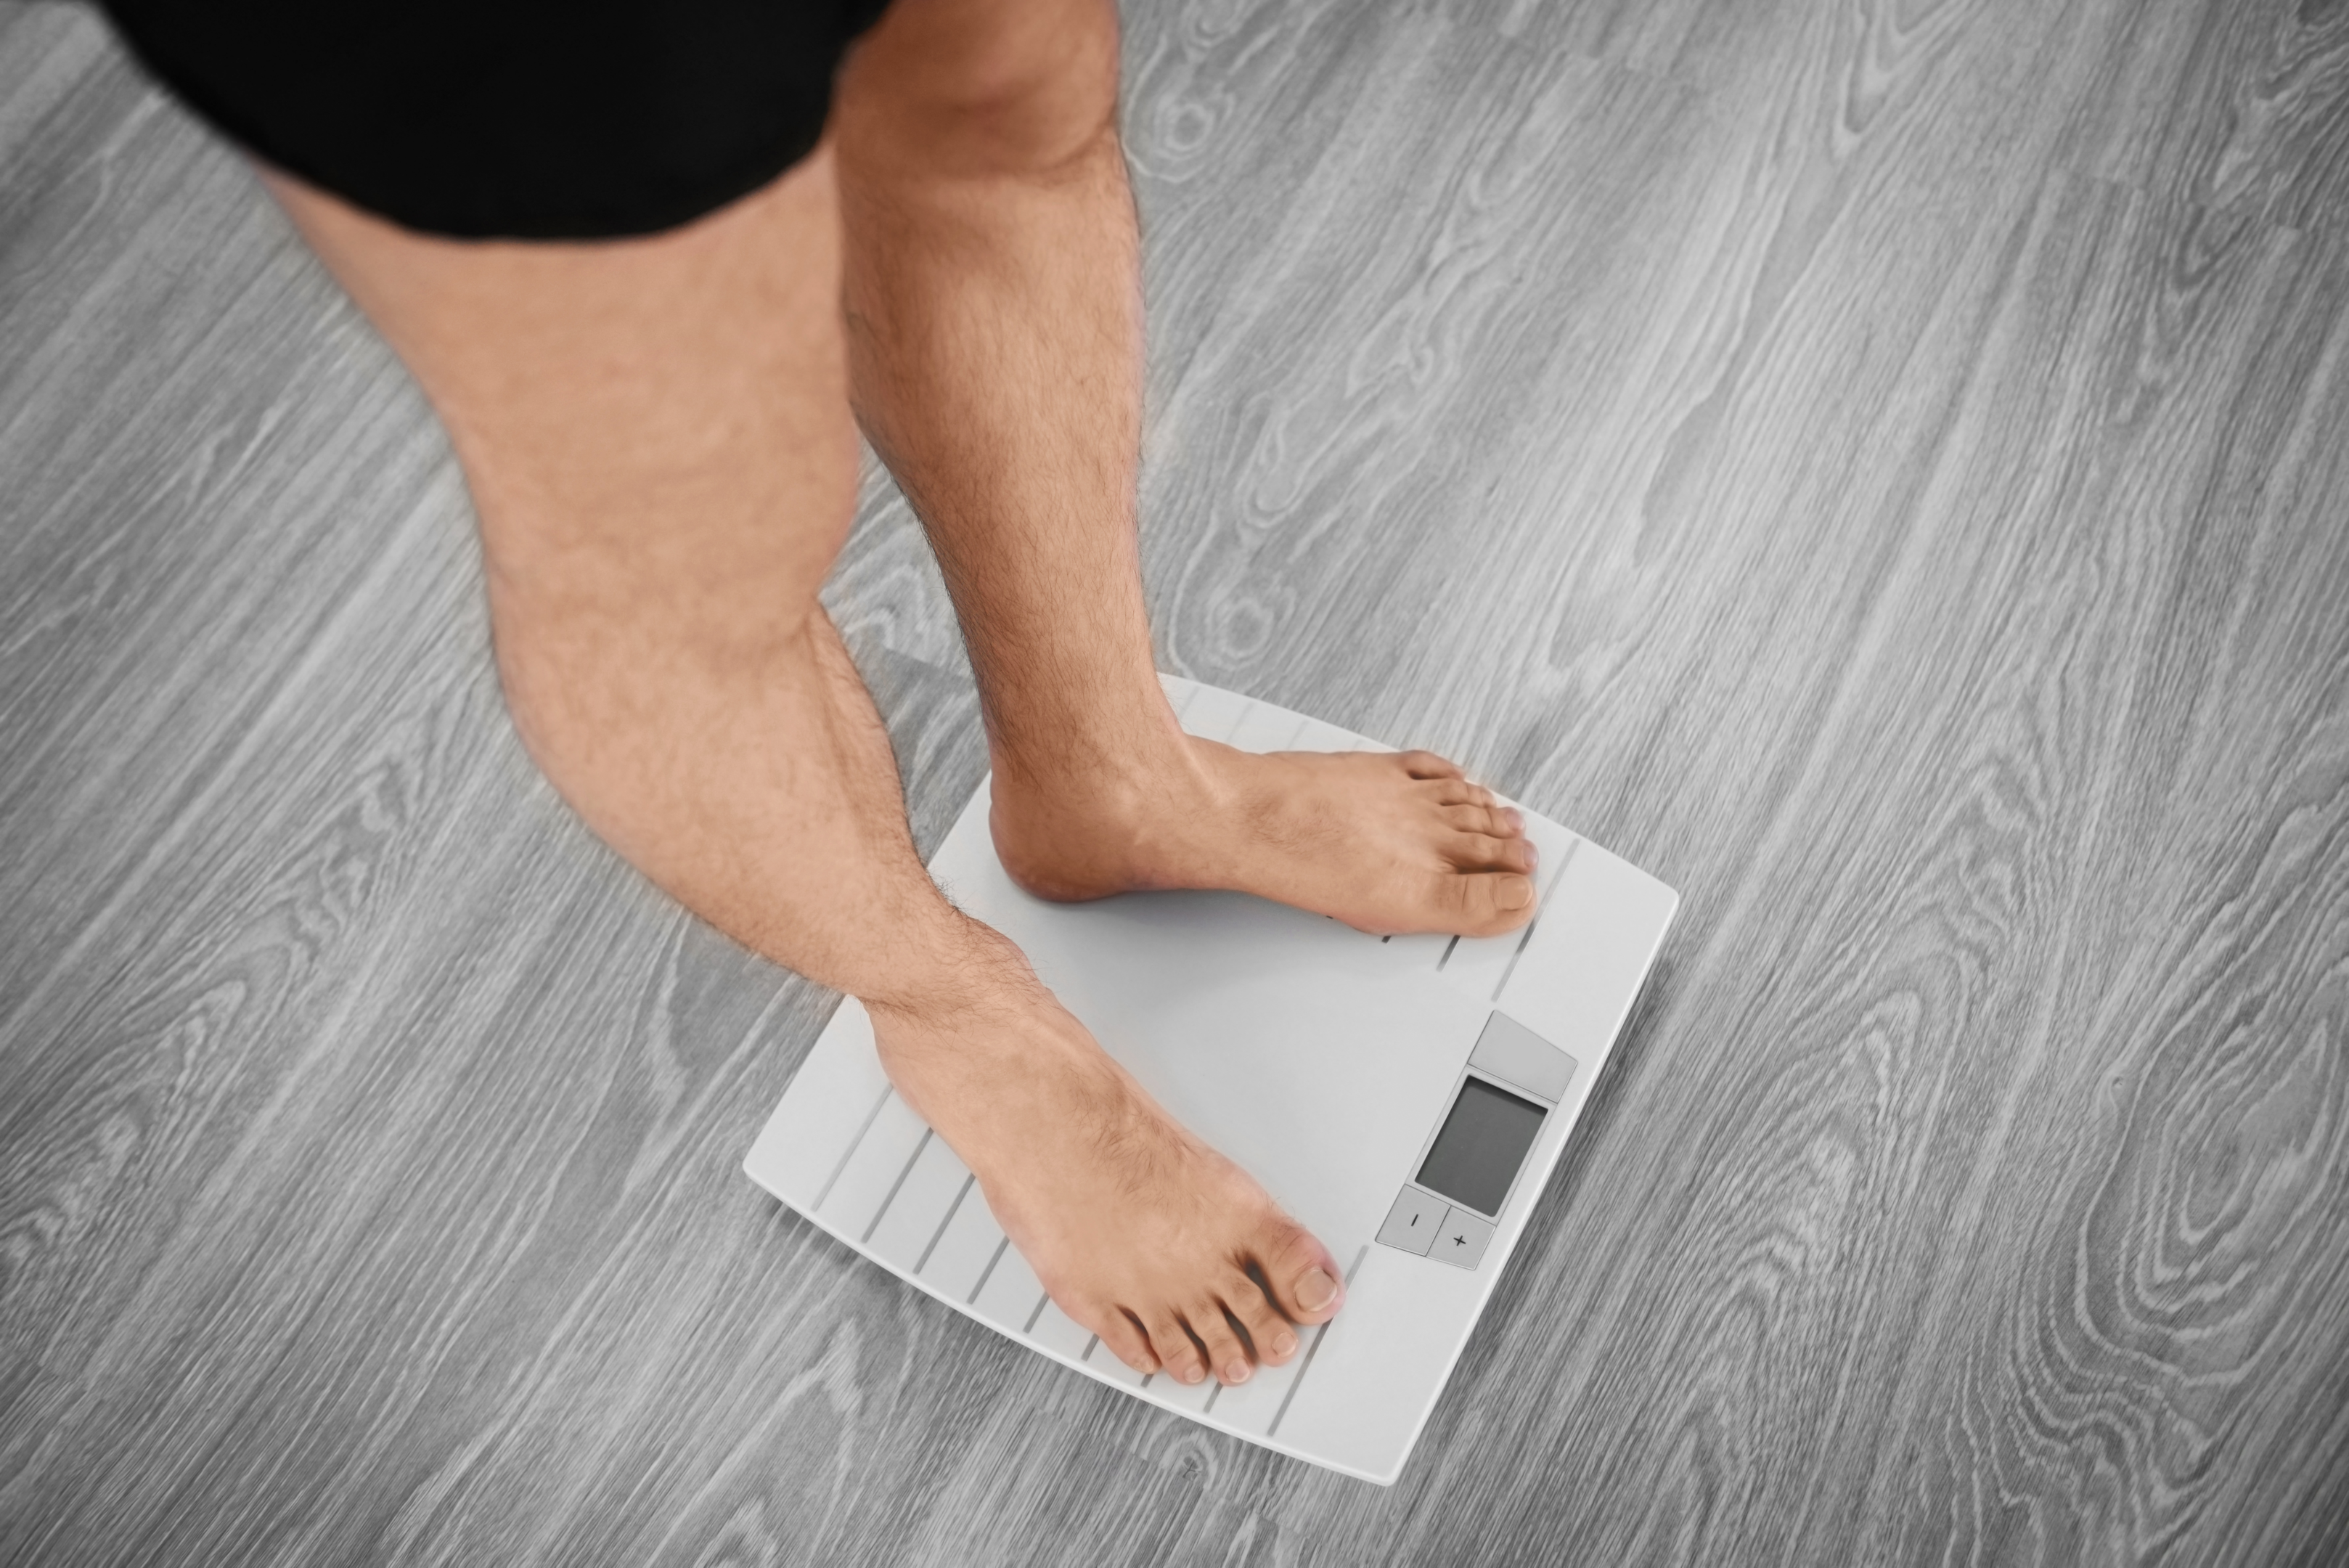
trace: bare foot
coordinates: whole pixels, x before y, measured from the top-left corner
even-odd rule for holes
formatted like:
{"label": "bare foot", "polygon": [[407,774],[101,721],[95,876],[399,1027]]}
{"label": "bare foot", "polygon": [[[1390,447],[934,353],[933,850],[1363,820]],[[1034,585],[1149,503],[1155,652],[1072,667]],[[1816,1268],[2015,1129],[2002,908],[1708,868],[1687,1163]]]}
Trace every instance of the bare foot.
{"label": "bare foot", "polygon": [[[1131,1366],[1185,1381],[1245,1382],[1256,1363],[1280,1365],[1299,1352],[1297,1325],[1326,1322],[1342,1303],[1342,1275],[1327,1251],[1246,1174],[1172,1119],[1050,994],[1013,943],[947,905],[921,867],[897,816],[885,737],[825,620],[811,621],[805,654],[746,675],[737,660],[688,659],[676,636],[560,638],[508,607],[499,644],[517,723],[544,768],[609,842],[707,918],[865,1000],[885,1067],[899,1092],[977,1175],[990,1209],[1060,1305]],[[669,658],[606,659],[598,650],[649,646]]]}
{"label": "bare foot", "polygon": [[1373,934],[1435,931],[1481,937],[1516,929],[1534,917],[1537,852],[1518,815],[1443,757],[1426,752],[1257,754],[1184,735],[1185,747],[1157,764],[1099,776],[1053,776],[1048,786],[1023,781],[1024,770],[998,765],[990,821],[999,858],[1017,882],[1039,896],[1069,902],[1143,888],[1214,888],[1244,891],[1332,917]]}
{"label": "bare foot", "polygon": [[1247,1381],[1256,1362],[1279,1366],[1298,1353],[1296,1326],[1327,1321],[1342,1304],[1342,1275],[1329,1251],[1242,1170],[1171,1119],[1050,994],[1008,940],[974,925],[980,957],[966,967],[957,992],[916,1008],[868,1003],[884,1064],[902,1095],[975,1172],[991,1210],[1061,1307],[1134,1369],[1195,1384],[1211,1376],[1228,1385]]}

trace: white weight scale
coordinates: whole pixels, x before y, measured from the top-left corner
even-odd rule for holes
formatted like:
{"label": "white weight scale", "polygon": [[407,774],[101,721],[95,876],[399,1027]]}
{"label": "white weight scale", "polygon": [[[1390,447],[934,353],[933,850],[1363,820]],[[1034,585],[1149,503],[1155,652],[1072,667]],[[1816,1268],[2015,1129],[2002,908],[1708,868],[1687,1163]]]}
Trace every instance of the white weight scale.
{"label": "white weight scale", "polygon": [[[889,1087],[862,1005],[843,1001],[755,1143],[744,1168],[761,1187],[874,1262],[1036,1352],[1218,1430],[1382,1485],[1397,1477],[1558,1158],[1678,905],[1675,891],[1600,847],[1528,811],[1526,826],[1539,849],[1539,914],[1528,928],[1494,939],[1366,936],[1330,919],[1235,893],[1146,893],[1080,905],[1053,905],[1018,889],[995,858],[983,782],[929,867],[957,905],[1015,940],[1058,997],[1171,1113],[1248,1171],[1327,1245],[1348,1272],[1348,1303],[1329,1325],[1303,1331],[1299,1355],[1235,1387],[1135,1374],[1058,1308],[993,1220],[968,1169]],[[1186,731],[1249,750],[1391,750],[1314,719],[1171,676],[1164,682]]]}

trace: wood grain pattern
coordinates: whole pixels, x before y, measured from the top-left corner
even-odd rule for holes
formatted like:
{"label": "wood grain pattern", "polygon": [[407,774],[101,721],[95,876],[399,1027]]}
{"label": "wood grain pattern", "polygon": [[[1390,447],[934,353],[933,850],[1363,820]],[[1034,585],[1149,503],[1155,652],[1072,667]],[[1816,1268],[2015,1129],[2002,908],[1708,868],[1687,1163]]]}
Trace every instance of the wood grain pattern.
{"label": "wood grain pattern", "polygon": [[[88,11],[0,0],[0,1563],[2329,1563],[2349,1559],[2349,6],[2310,0],[1512,1],[1483,6],[1178,0],[1129,5],[1127,129],[1146,232],[1153,332],[1143,549],[1164,664],[1463,760],[1681,887],[1683,916],[1610,1071],[1404,1478],[1383,1492],[1233,1443],[1048,1367],[863,1267],[752,1189],[736,1164],[833,1002],[687,920],[595,846],[529,770],[496,704],[462,484],[419,398],[226,151],[142,83]],[[916,526],[877,471],[827,597],[891,723],[918,842],[934,846],[986,764],[967,665]]]}

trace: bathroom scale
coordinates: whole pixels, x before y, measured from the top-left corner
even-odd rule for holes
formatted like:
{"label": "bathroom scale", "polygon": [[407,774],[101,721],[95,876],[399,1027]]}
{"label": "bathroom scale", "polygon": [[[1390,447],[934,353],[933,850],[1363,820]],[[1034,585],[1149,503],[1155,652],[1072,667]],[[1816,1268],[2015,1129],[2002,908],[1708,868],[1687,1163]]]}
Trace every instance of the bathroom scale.
{"label": "bathroom scale", "polygon": [[[1233,892],[1149,892],[1068,906],[1035,898],[1013,884],[994,856],[983,782],[931,861],[931,874],[959,907],[1012,939],[1060,999],[1168,1111],[1248,1172],[1333,1252],[1347,1274],[1347,1304],[1329,1324],[1301,1330],[1299,1354],[1233,1387],[1136,1374],[1055,1304],[994,1220],[969,1171],[889,1086],[862,1005],[844,1000],[788,1088],[744,1165],[754,1181],[875,1264],[1052,1361],[1227,1434],[1381,1485],[1394,1480],[1539,1199],[1675,912],[1676,892],[1614,855],[1533,812],[1523,815],[1539,853],[1537,919],[1495,939],[1367,935],[1329,919]],[[1187,732],[1253,752],[1392,750],[1273,704],[1168,676],[1167,691]]]}

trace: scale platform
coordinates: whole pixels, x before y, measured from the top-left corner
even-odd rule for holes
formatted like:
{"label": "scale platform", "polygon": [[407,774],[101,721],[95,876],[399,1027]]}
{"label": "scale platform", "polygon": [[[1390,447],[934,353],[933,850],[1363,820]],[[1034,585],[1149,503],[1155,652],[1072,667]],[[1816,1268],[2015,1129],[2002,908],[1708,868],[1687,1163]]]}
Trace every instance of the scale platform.
{"label": "scale platform", "polygon": [[[1528,928],[1494,939],[1367,936],[1330,919],[1237,893],[1164,892],[1058,906],[1019,890],[994,857],[984,782],[930,863],[933,876],[962,909],[1015,940],[1058,997],[1172,1114],[1255,1176],[1347,1268],[1348,1304],[1330,1324],[1304,1331],[1299,1355],[1233,1388],[1135,1374],[1061,1311],[995,1222],[967,1168],[889,1087],[862,1005],[847,999],[813,1047],[745,1161],[753,1180],[849,1246],[947,1304],[1059,1363],[1230,1435],[1381,1485],[1393,1482],[1523,1231],[1650,967],[1679,899],[1664,884],[1537,814],[1524,814],[1539,852],[1540,913]],[[1216,688],[1164,678],[1185,730],[1253,752],[1391,750],[1325,723]]]}

